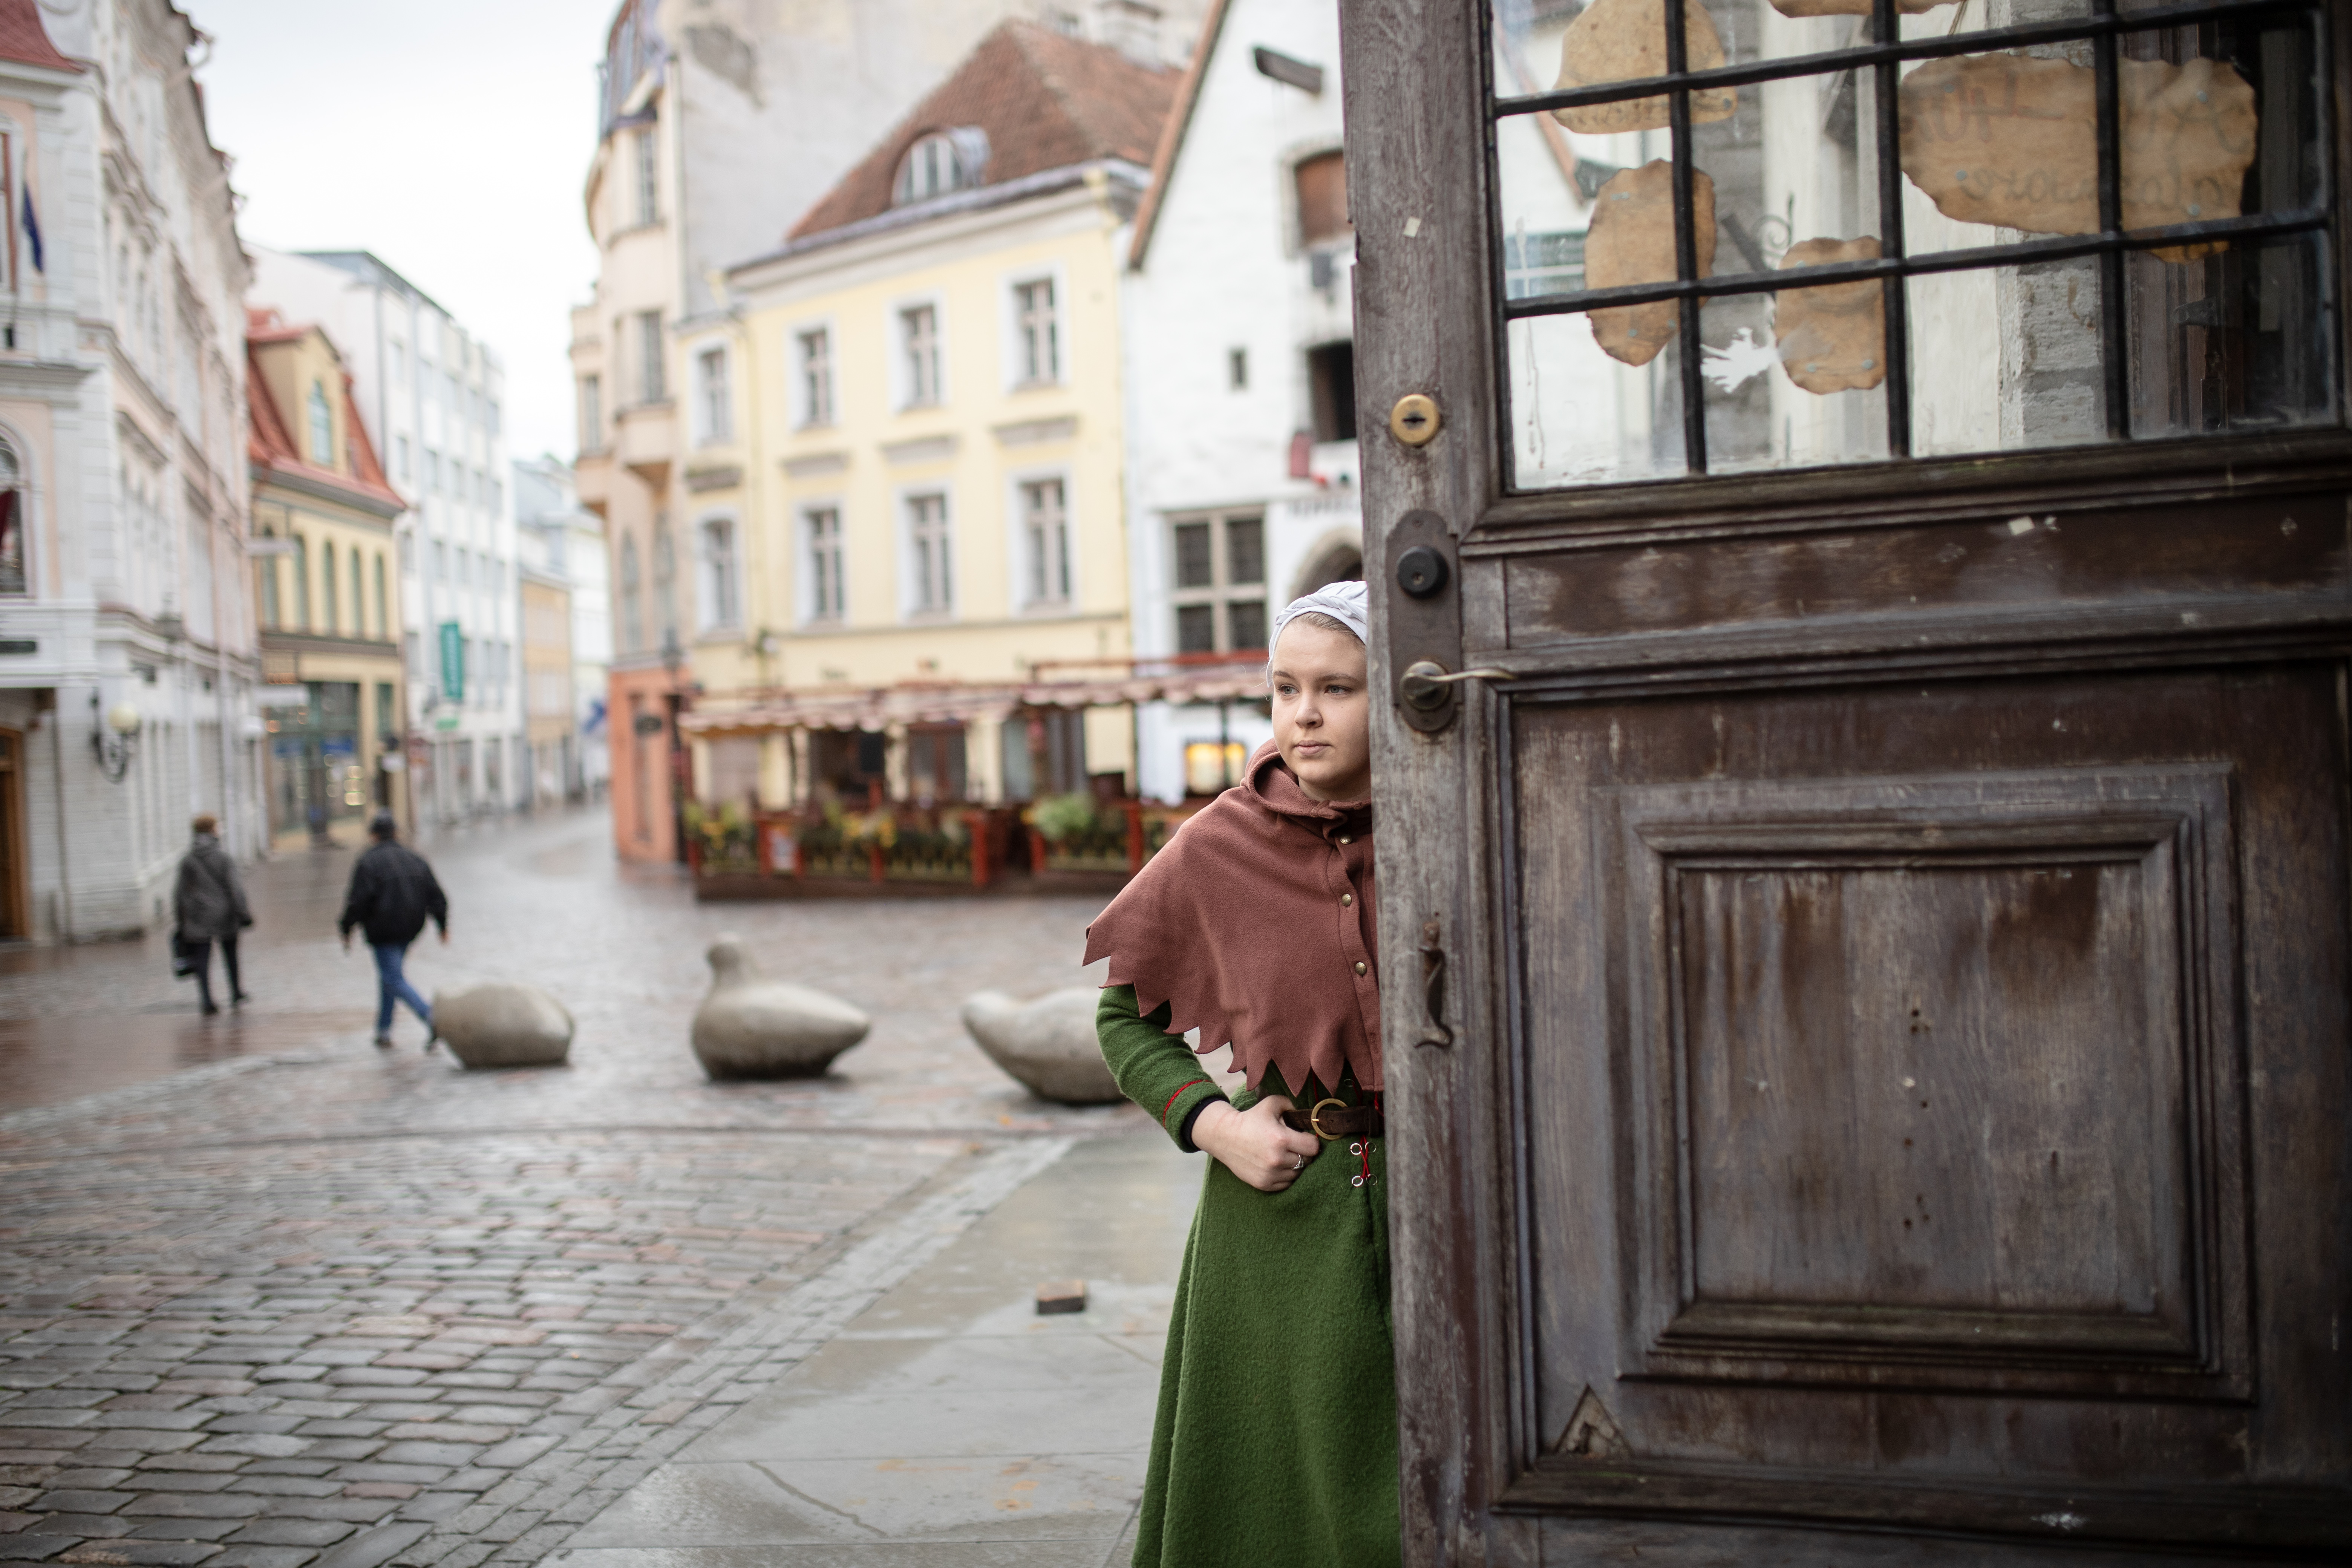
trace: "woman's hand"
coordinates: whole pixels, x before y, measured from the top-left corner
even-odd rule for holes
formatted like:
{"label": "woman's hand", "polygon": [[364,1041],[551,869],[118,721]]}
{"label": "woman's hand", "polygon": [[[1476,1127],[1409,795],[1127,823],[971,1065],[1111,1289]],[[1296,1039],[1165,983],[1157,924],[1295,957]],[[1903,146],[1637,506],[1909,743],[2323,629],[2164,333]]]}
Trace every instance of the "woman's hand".
{"label": "woman's hand", "polygon": [[1319,1151],[1320,1141],[1311,1133],[1294,1131],[1280,1121],[1281,1114],[1293,1109],[1291,1100],[1275,1094],[1261,1100],[1245,1111],[1235,1110],[1228,1102],[1213,1101],[1203,1109],[1192,1125],[1193,1144],[1218,1160],[1235,1175],[1257,1190],[1275,1194],[1287,1188]]}

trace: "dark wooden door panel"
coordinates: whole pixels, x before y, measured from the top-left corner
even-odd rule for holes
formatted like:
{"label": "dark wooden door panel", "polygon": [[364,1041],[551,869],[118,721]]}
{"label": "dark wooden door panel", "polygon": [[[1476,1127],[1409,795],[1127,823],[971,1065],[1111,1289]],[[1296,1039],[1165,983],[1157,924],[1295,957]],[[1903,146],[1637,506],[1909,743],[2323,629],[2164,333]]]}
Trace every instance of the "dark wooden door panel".
{"label": "dark wooden door panel", "polygon": [[1506,1495],[1520,1505],[1673,1516],[1741,1516],[2283,1550],[2345,1537],[2345,1360],[2316,1334],[2352,1292],[2342,1214],[2307,1194],[2339,1192],[2346,1162],[2347,1042],[2343,726],[2336,665],[2306,664],[1782,691],[1612,705],[1517,701],[1510,713],[1506,811],[1517,856],[1520,1100],[1509,1134],[1524,1142],[1528,1458]]}

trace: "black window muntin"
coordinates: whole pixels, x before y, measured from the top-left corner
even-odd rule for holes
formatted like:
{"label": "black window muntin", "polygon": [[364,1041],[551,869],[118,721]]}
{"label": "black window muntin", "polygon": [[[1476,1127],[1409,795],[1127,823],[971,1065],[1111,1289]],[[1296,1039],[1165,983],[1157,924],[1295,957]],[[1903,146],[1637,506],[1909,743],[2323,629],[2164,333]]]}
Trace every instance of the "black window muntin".
{"label": "black window muntin", "polygon": [[[2259,239],[2308,234],[2314,237],[2327,405],[2336,408],[2336,264],[2330,249],[2336,183],[2332,81],[2335,50],[2326,0],[2206,0],[2122,12],[2115,0],[2089,0],[2091,16],[1901,41],[1894,0],[1872,0],[1870,43],[1860,47],[1689,70],[1684,4],[1664,4],[1667,70],[1664,76],[1498,98],[1488,75],[1486,143],[1492,298],[1502,303],[1496,321],[1497,374],[1510,363],[1507,331],[1512,321],[1672,300],[1678,304],[1678,368],[1685,479],[1708,472],[1700,326],[1702,300],[1877,278],[1883,285],[1888,457],[1911,457],[1910,353],[1906,282],[1912,276],[2095,256],[2100,263],[2100,332],[2104,412],[2110,441],[2132,441],[2124,256],[2205,238]],[[2313,38],[2315,178],[2310,203],[2293,210],[2122,231],[2116,40],[2122,35],[2281,13],[2303,16]],[[1904,239],[1897,94],[1903,63],[2087,39],[2094,47],[2099,232],[1910,256]],[[1879,258],[1698,279],[1693,216],[1695,153],[1689,100],[1693,91],[1866,68],[1874,77]],[[1668,97],[1676,279],[1512,299],[1508,293],[1496,125],[1505,120],[1559,109],[1656,97]],[[1482,10],[1491,58],[1492,5]]]}

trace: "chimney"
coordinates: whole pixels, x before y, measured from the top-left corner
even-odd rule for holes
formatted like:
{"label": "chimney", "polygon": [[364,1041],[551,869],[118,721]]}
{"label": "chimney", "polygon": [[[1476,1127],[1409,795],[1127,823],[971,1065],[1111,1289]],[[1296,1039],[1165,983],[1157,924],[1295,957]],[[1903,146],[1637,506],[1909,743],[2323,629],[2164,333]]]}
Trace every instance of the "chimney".
{"label": "chimney", "polygon": [[1097,0],[1096,31],[1097,42],[1116,49],[1137,64],[1157,68],[1166,62],[1160,47],[1162,14],[1159,6],[1145,0]]}

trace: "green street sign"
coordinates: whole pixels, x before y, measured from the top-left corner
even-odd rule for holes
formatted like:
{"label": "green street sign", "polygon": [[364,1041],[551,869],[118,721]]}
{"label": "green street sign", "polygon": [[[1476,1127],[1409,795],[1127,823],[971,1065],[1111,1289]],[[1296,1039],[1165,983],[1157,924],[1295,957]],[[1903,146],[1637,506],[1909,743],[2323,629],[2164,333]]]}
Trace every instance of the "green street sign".
{"label": "green street sign", "polygon": [[454,621],[444,621],[439,627],[441,677],[440,683],[443,697],[454,701],[463,701],[465,695],[465,647],[460,625]]}

